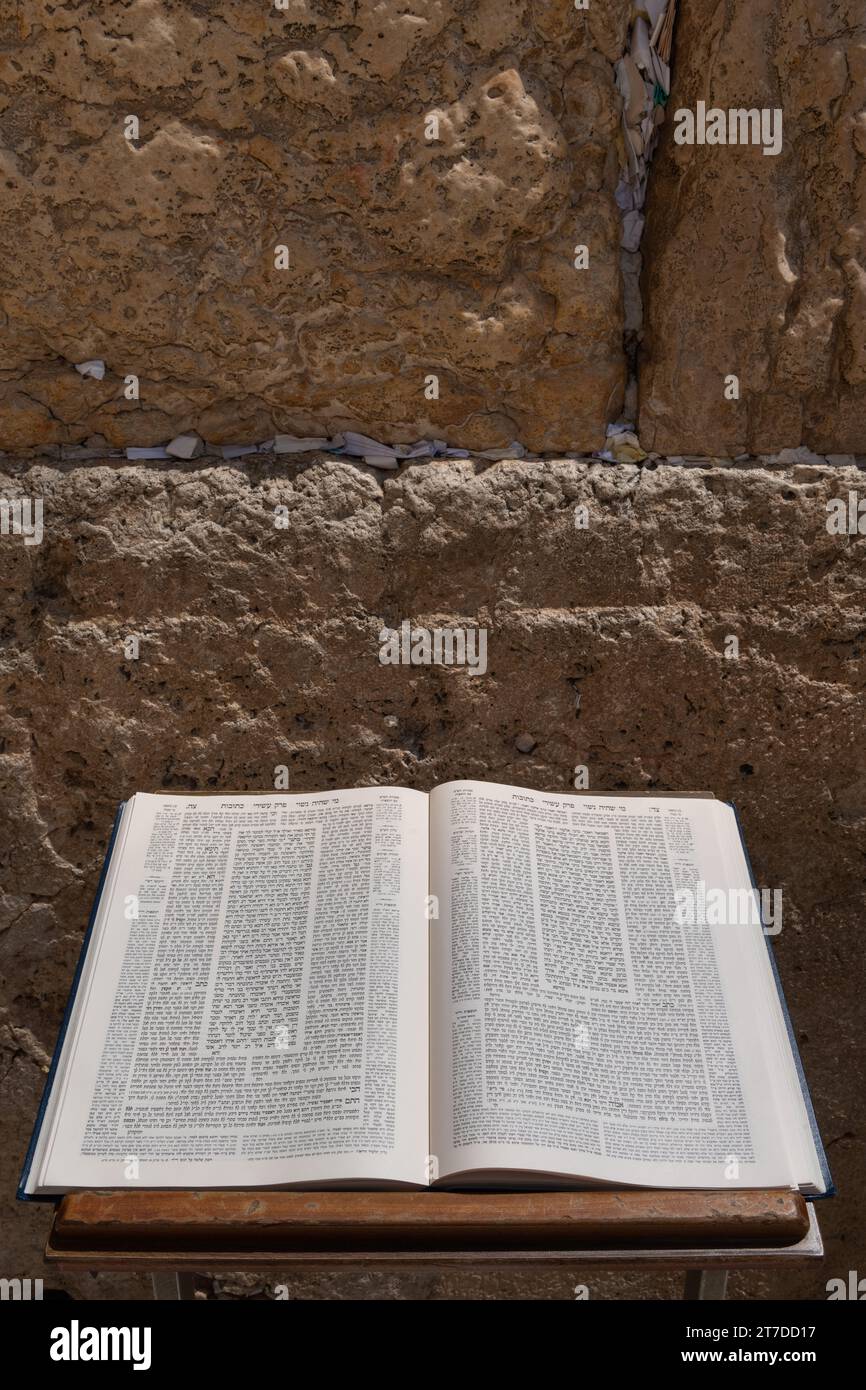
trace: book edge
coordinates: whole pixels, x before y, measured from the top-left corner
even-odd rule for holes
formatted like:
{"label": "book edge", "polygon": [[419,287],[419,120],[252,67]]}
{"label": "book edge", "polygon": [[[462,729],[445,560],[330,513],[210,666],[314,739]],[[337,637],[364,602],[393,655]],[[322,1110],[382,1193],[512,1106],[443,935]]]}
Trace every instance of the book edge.
{"label": "book edge", "polygon": [[[826,1190],[822,1193],[803,1193],[807,1201],[820,1200],[835,1195],[836,1190],[829,1167],[799,1049],[770,937],[764,932],[764,938],[773,977],[783,1016],[810,1128]],[[759,898],[759,892],[746,843],[741,820],[736,804],[732,801],[727,803],[733,812],[751,883],[755,893]]]}
{"label": "book edge", "polygon": [[16,1193],[16,1200],[57,1202],[59,1194],[27,1193],[26,1187],[61,1055],[93,930],[125,802],[121,802],[116,812],[95,895],[75,970],[69,995],[34,1123]]}

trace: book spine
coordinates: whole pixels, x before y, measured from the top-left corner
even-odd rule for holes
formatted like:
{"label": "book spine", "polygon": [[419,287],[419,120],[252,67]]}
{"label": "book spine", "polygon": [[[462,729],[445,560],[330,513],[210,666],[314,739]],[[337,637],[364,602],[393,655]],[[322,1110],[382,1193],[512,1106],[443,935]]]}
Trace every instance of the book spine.
{"label": "book spine", "polygon": [[28,1194],[25,1190],[60,1058],[94,926],[124,806],[122,801],[116,813],[95,896],[76,967],[68,1000],[54,1050],[19,1182],[17,1198],[22,1201],[58,1201],[55,1194]]}

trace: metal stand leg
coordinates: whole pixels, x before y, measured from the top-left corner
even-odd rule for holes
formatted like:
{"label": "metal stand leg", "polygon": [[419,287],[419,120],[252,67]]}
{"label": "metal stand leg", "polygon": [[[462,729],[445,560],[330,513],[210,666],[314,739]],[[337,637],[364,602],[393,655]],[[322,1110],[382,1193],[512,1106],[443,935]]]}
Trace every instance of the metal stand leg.
{"label": "metal stand leg", "polygon": [[684,1296],[685,1301],[695,1301],[724,1300],[726,1296],[726,1289],[728,1274],[726,1270],[689,1270],[685,1275]]}
{"label": "metal stand leg", "polygon": [[152,1274],[153,1294],[155,1300],[192,1300],[195,1296],[194,1274],[179,1272],[158,1272]]}

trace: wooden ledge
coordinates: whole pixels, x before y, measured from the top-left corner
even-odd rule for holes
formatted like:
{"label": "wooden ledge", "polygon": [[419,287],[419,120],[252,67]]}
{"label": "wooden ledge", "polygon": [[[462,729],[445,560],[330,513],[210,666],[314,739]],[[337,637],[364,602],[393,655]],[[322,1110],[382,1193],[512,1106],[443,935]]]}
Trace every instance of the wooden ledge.
{"label": "wooden ledge", "polygon": [[263,1260],[285,1254],[409,1252],[508,1252],[601,1249],[696,1250],[702,1248],[792,1247],[810,1231],[804,1198],[788,1189],[692,1192],[629,1189],[586,1192],[483,1193],[232,1190],[122,1190],[73,1192],[61,1200],[45,1257],[54,1263],[148,1265],[178,1254],[186,1262],[206,1257],[221,1265],[249,1254]]}

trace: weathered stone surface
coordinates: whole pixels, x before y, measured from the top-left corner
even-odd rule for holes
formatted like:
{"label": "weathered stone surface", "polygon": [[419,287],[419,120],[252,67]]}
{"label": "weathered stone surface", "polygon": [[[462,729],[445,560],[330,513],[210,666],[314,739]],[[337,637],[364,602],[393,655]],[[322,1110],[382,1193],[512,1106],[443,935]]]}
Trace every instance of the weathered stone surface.
{"label": "weathered stone surface", "polygon": [[[679,8],[668,119],[652,171],[644,247],[644,309],[648,335],[641,377],[640,437],[645,448],[667,453],[767,453],[806,442],[820,453],[861,451],[866,434],[866,24],[860,0],[792,0],[781,7],[772,0],[692,0]],[[776,157],[750,146],[677,146],[672,139],[675,109],[694,108],[700,98],[710,107],[783,109],[783,147]],[[723,399],[724,376],[739,375],[740,401]]]}
{"label": "weathered stone surface", "polygon": [[[623,48],[629,0],[596,0],[585,14],[567,0],[532,5],[526,0],[386,0],[360,7],[345,0],[293,0],[284,11],[258,0],[191,5],[179,0],[94,1],[54,7],[23,0],[0,45],[0,258],[16,274],[4,277],[0,358],[0,447],[10,451],[100,436],[109,446],[153,444],[192,429],[213,443],[261,441],[276,432],[327,436],[345,427],[400,443],[433,436],[478,449],[521,440],[531,449],[592,450],[623,398],[624,370],[616,205],[618,99],[611,66]],[[72,365],[92,357],[106,361],[104,380],[82,379]],[[591,273],[572,268],[577,242],[590,246]],[[424,399],[427,374],[439,376],[440,398]],[[140,400],[124,398],[129,373],[140,379]],[[425,139],[425,119],[439,116],[439,139]],[[139,118],[139,139],[124,138],[128,116]],[[275,269],[276,246],[287,247],[289,268]]]}
{"label": "weathered stone surface", "polygon": [[[587,764],[593,789],[709,789],[739,804],[759,883],[784,889],[784,927],[775,947],[840,1196],[820,1207],[829,1256],[824,1266],[737,1277],[734,1296],[823,1297],[826,1278],[865,1266],[862,1175],[862,849],[866,823],[866,754],[863,737],[865,538],[828,535],[826,500],[863,487],[862,471],[801,466],[779,471],[614,467],[574,463],[424,463],[387,478],[344,462],[296,461],[266,467],[25,467],[0,478],[0,496],[42,496],[45,539],[29,548],[15,535],[0,538],[3,710],[0,731],[0,843],[6,848],[0,941],[8,1066],[0,1099],[9,1241],[21,1275],[39,1276],[44,1210],[12,1206],[11,1187],[25,1148],[116,805],[135,789],[271,788],[275,764],[288,764],[293,791],[386,782],[422,787],[463,775],[567,791],[577,764]],[[488,673],[379,665],[378,632],[406,617],[429,625],[483,622],[488,633]],[[391,1278],[291,1280],[292,1291],[325,1297],[394,1295],[402,1287],[426,1295],[572,1297],[573,1277],[565,1275],[425,1277],[401,1286]],[[672,1294],[672,1278],[605,1278],[583,1271],[594,1297]],[[740,660],[724,659],[726,635],[739,636]],[[140,659],[125,659],[123,638],[140,637]],[[289,508],[288,529],[273,525],[278,503]],[[577,504],[588,507],[589,528],[574,527]],[[536,745],[524,754],[515,745],[524,734]]]}

